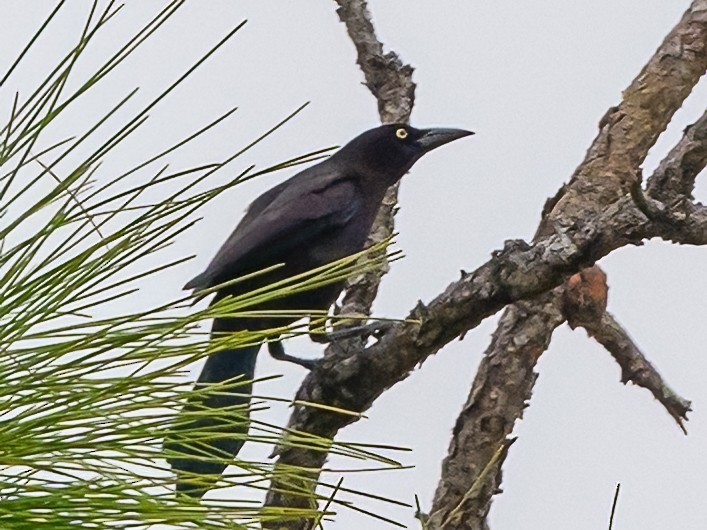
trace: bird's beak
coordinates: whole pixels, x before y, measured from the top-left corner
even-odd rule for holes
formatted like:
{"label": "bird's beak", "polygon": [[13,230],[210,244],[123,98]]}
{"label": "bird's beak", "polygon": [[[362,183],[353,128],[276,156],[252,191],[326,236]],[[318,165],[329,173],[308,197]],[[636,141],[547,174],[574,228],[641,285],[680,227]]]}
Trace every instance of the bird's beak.
{"label": "bird's beak", "polygon": [[423,129],[423,135],[416,142],[422,147],[425,152],[430,151],[438,147],[463,137],[469,136],[474,134],[474,132],[460,129],[444,128],[434,128],[430,129]]}

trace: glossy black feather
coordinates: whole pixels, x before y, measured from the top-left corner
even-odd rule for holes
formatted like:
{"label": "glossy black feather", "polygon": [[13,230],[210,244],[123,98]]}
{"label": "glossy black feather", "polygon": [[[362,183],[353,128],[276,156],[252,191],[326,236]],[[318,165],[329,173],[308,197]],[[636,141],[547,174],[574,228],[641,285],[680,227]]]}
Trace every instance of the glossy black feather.
{"label": "glossy black feather", "polygon": [[[203,290],[278,264],[282,266],[270,272],[218,289],[215,300],[248,292],[324,265],[362,250],[387,188],[399,180],[423,154],[445,143],[473,133],[452,129],[417,129],[403,124],[392,124],[372,129],[355,138],[330,158],[301,172],[269,190],[256,199],[204,271],[186,284],[185,289]],[[184,414],[199,410],[213,410],[213,416],[185,422],[165,441],[165,448],[171,453],[170,462],[178,475],[177,490],[199,498],[221,475],[230,456],[236,455],[242,444],[242,437],[247,430],[247,415],[239,421],[226,422],[223,413],[228,407],[247,404],[250,387],[234,386],[232,392],[221,392],[185,404]],[[255,360],[259,346],[218,351],[209,357],[196,385],[204,387],[232,379],[251,380],[254,375]],[[343,284],[338,283],[272,300],[249,309],[295,311],[328,309],[340,292]],[[258,318],[215,319],[212,329],[213,336],[247,330],[263,330],[286,324],[296,319]],[[190,440],[188,431],[195,428],[215,432],[212,440]]]}

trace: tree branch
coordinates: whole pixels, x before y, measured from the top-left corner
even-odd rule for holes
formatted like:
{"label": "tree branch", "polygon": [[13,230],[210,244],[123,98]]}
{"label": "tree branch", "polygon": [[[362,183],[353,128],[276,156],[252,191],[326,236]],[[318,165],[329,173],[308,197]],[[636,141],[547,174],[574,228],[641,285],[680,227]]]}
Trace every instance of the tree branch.
{"label": "tree branch", "polygon": [[648,181],[647,192],[649,196],[669,206],[674,201],[692,197],[696,177],[705,167],[707,163],[707,109],[698,121],[686,128],[681,139],[661,162],[658,167]]}
{"label": "tree branch", "polygon": [[[707,67],[707,1],[694,3],[624,95],[621,105],[610,109],[600,123],[600,132],[572,179],[547,205],[536,237],[590,217],[628,191],[648,150]],[[487,410],[465,406],[454,431],[465,434],[452,440],[432,507],[432,513],[439,515],[432,523],[441,523],[441,515],[449,512],[463,490],[476,480],[477,474],[489,461],[489,452],[480,450],[474,443],[480,436],[491,446],[505,439],[511,430],[498,430],[490,439],[479,425]],[[704,158],[694,154],[703,152],[704,146],[695,146],[695,140],[704,142],[704,117],[689,130],[668,156],[649,183],[649,189],[652,194],[662,189],[691,190],[694,178],[704,166]],[[624,343],[620,353],[615,347],[607,348],[622,364],[632,360],[637,376],[634,380],[651,391],[673,416],[683,417],[689,403],[674,395],[649,363],[639,363],[640,357]],[[522,339],[532,344],[549,344],[553,330],[560,324],[551,317],[542,325],[543,316],[548,314],[547,304],[540,301],[521,314],[507,310],[499,322],[498,330],[521,327],[520,318],[528,324]],[[485,389],[499,401],[513,403],[507,410],[518,419],[523,414],[515,390],[522,387],[522,403],[529,401],[536,376],[532,371],[537,356],[524,356],[528,373],[527,385],[488,387],[484,386],[484,373],[480,370],[475,380],[467,403],[484,399],[478,394]],[[667,239],[704,244],[707,237],[696,206],[683,202],[681,210],[688,220],[671,235],[672,227],[664,223],[650,231]],[[483,529],[493,494],[497,491],[501,481],[499,463],[495,490],[487,490],[488,495],[468,503],[466,514],[470,523],[457,528]],[[517,356],[511,343],[494,340],[485,354],[500,366]],[[605,315],[606,297],[604,292],[603,303],[586,304],[583,314],[575,313],[576,323],[591,321],[586,315]],[[665,84],[672,75],[692,83],[673,88]],[[553,307],[558,315],[561,303],[566,307],[566,294],[555,299]],[[670,107],[659,101],[663,89],[669,91]],[[625,196],[619,203],[618,209],[635,207]],[[618,325],[613,329],[615,341],[621,335],[628,336]],[[666,78],[661,79],[663,74],[662,59],[667,56]],[[676,64],[681,49],[686,66]],[[644,109],[662,110],[662,114],[655,115]],[[685,161],[690,161],[689,168],[681,169]],[[430,529],[440,527],[430,523]],[[690,210],[697,210],[692,216]]]}
{"label": "tree branch", "polygon": [[[384,53],[382,44],[377,38],[366,3],[362,0],[335,0],[339,6],[337,13],[344,24],[357,52],[357,62],[363,72],[366,85],[377,101],[381,123],[408,123],[414,102],[415,84],[412,80],[413,68],[403,62],[395,52]],[[377,293],[382,276],[388,272],[387,265],[379,269],[375,269],[349,280],[340,313],[352,315],[368,315]],[[394,216],[397,209],[398,183],[389,189],[375,220],[367,245],[372,246],[389,238],[394,233]]]}
{"label": "tree branch", "polygon": [[[544,238],[532,245],[519,241],[507,241],[503,250],[496,252],[491,260],[472,273],[453,283],[427,306],[419,303],[405,321],[392,326],[376,344],[361,350],[354,348],[335,348],[305,379],[297,394],[297,401],[288,426],[288,432],[304,432],[332,439],[341,427],[358,420],[355,416],[305,406],[300,402],[314,402],[358,412],[366,410],[383,391],[406,377],[415,367],[448,343],[509,303],[539,295],[561,284],[567,276],[587,267],[595,260],[626,244],[637,243],[654,234],[648,231],[651,225],[638,208],[628,198],[608,208],[604,214],[585,226]],[[309,501],[313,485],[326,458],[326,452],[301,449],[294,444],[283,443],[278,450],[279,460],[277,466],[297,467],[312,470],[295,483],[280,483],[268,493],[268,501],[278,506],[300,506]],[[306,521],[298,520],[285,528],[309,528]],[[537,320],[546,326],[550,319],[543,316]],[[527,341],[534,340],[528,331]],[[534,348],[535,356],[542,351]]]}
{"label": "tree branch", "polygon": [[658,401],[662,404],[684,433],[688,434],[683,423],[687,420],[687,414],[691,409],[691,402],[679,396],[669,388],[652,364],[648,361],[628,334],[609,312],[605,312],[598,321],[583,323],[582,327],[586,328],[586,332],[610,352],[621,368],[621,382],[625,384],[631,382],[649,390]]}
{"label": "tree branch", "polygon": [[[516,420],[521,417],[530,400],[537,375],[534,370],[538,360],[549,344],[552,332],[565,321],[558,304],[559,291],[554,290],[531,302],[522,302],[510,306],[506,309],[487,349],[475,377],[469,395],[455,424],[447,456],[442,463],[442,476],[435,493],[427,528],[485,528],[492,495],[498,492],[501,482],[501,468],[506,456],[492,464],[496,447],[505,441],[512,431]],[[489,467],[485,488],[477,495],[460,504],[468,488],[478,480],[482,471]],[[448,516],[456,511],[461,517],[451,521]]]}
{"label": "tree branch", "polygon": [[623,93],[624,100],[617,106],[609,109],[600,123],[600,132],[587,152],[584,160],[575,172],[561,197],[541,225],[543,234],[553,230],[553,224],[565,225],[583,221],[587,216],[595,214],[630,191],[631,186],[637,179],[637,173],[648,152],[705,71],[707,64],[707,0],[693,0],[692,4],[633,82]]}
{"label": "tree branch", "polygon": [[606,311],[608,287],[605,274],[597,265],[571,277],[565,285],[562,304],[564,316],[571,328],[582,327],[612,355],[622,369],[621,383],[632,382],[638,386],[648,389],[674,419],[686,435],[684,423],[687,413],[690,409],[690,402],[674,393],[663,380],[659,373],[645,357],[631,338],[628,333],[614,317]]}
{"label": "tree branch", "polygon": [[377,101],[381,123],[393,123],[408,122],[413,107],[415,86],[412,80],[413,67],[404,64],[395,52],[384,53],[382,43],[377,39],[366,0],[335,0],[339,6],[337,12],[357,50],[357,63],[365,76],[365,83]]}

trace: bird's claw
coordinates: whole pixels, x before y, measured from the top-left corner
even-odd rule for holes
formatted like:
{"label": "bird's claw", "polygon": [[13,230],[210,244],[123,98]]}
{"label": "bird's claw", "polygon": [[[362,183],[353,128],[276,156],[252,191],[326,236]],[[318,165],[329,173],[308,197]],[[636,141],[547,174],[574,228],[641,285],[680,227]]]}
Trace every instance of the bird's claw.
{"label": "bird's claw", "polygon": [[377,339],[381,337],[391,328],[393,323],[388,321],[376,321],[363,325],[350,327],[329,332],[317,332],[311,329],[309,335],[312,341],[323,344],[326,344],[355,337],[358,337],[365,340],[369,337],[373,337]]}
{"label": "bird's claw", "polygon": [[281,342],[268,342],[268,350],[271,356],[275,359],[299,365],[310,371],[317,367],[321,360],[319,359],[305,359],[290,355],[286,353]]}
{"label": "bird's claw", "polygon": [[[313,329],[310,329],[310,337],[314,342],[326,344],[354,337],[358,337],[364,340],[371,336],[378,339],[384,335],[392,326],[392,322],[384,321],[375,321],[368,324],[321,333]],[[305,359],[290,355],[286,353],[282,344],[280,341],[268,342],[268,350],[271,356],[275,359],[299,365],[310,371],[316,368],[320,363],[322,359]]]}

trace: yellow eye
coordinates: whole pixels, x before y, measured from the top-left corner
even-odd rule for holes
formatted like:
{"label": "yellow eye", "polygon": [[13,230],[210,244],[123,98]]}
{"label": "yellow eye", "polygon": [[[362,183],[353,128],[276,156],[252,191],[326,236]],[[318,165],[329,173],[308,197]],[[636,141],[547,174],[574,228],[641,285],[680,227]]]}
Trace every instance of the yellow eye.
{"label": "yellow eye", "polygon": [[406,139],[408,136],[408,132],[407,130],[403,128],[398,128],[395,133],[398,138],[401,139]]}

